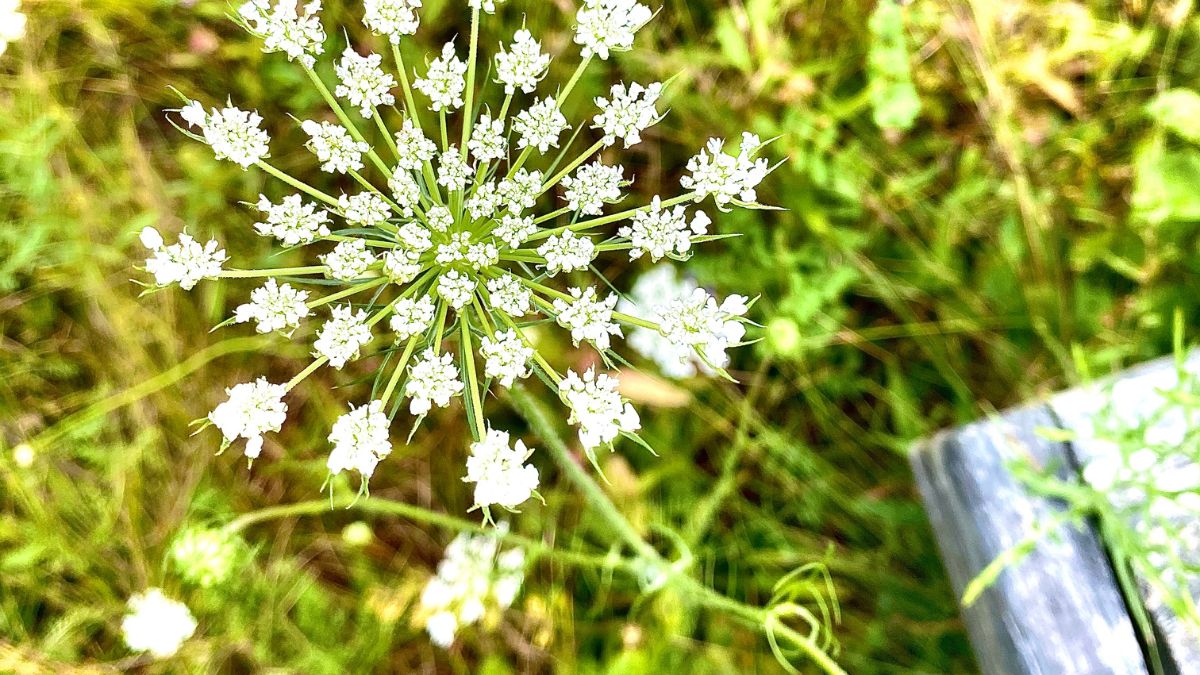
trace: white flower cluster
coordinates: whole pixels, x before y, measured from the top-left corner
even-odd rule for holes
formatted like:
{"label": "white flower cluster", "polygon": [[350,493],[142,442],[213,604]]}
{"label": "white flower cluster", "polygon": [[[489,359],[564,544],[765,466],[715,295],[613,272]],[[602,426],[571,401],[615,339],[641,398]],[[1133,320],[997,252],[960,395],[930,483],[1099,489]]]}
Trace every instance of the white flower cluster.
{"label": "white flower cluster", "polygon": [[467,64],[457,58],[453,42],[444,44],[441,56],[430,64],[426,77],[415,81],[413,87],[430,98],[432,111],[437,112],[456,109],[464,106],[463,95],[465,87],[464,76],[468,68]]}
{"label": "white flower cluster", "polygon": [[581,289],[572,287],[569,291],[574,300],[568,302],[562,299],[555,299],[553,306],[558,324],[570,330],[572,339],[575,345],[584,340],[590,341],[600,351],[608,350],[611,346],[610,335],[623,336],[621,327],[611,319],[618,299],[614,293],[602,300],[598,298],[594,288]]}
{"label": "white flower cluster", "polygon": [[703,211],[698,211],[689,224],[687,220],[685,207],[664,208],[660,197],[656,196],[652,201],[650,209],[639,213],[634,217],[632,226],[621,227],[618,231],[619,236],[629,239],[631,244],[630,259],[635,260],[648,253],[653,262],[657,262],[665,256],[672,255],[682,256],[691,250],[692,237],[706,234],[711,220]]}
{"label": "white flower cluster", "polygon": [[655,106],[661,94],[662,87],[661,83],[654,83],[646,87],[635,82],[627,88],[622,84],[613,85],[608,99],[597,97],[596,104],[602,111],[594,118],[594,127],[604,131],[603,143],[607,146],[614,145],[618,139],[624,140],[624,147],[628,148],[641,142],[641,132],[659,121],[660,117]]}
{"label": "white flower cluster", "polygon": [[249,29],[264,40],[263,52],[283,52],[292,60],[297,60],[311,69],[315,62],[315,57],[323,53],[323,43],[327,38],[318,16],[322,6],[321,0],[313,0],[303,5],[302,12],[298,11],[296,0],[276,0],[273,6],[270,0],[249,0],[239,8],[238,13]]}
{"label": "white flower cluster", "polygon": [[334,279],[345,281],[353,281],[364,276],[368,269],[377,262],[372,252],[368,249],[365,241],[361,239],[338,243],[330,253],[320,256],[320,260],[329,268],[329,275]]}
{"label": "white flower cluster", "polygon": [[503,387],[511,387],[516,380],[528,377],[531,373],[529,363],[534,354],[533,348],[526,345],[524,341],[517,333],[514,328],[488,337],[484,337],[481,344],[480,352],[485,361],[485,377],[495,378]]}
{"label": "white flower cluster", "polygon": [[[634,284],[627,299],[621,299],[616,308],[619,312],[644,316],[655,322],[661,322],[661,318],[653,313],[651,309],[676,299],[684,300],[698,287],[691,279],[681,279],[675,267],[663,262],[640,276]],[[694,376],[699,372],[712,373],[713,369],[704,363],[692,349],[678,346],[663,336],[659,330],[636,326],[626,338],[626,342],[634,351],[653,362],[664,375],[673,378],[686,378]]]}
{"label": "white flower cluster", "polygon": [[488,429],[483,439],[472,444],[467,462],[467,473],[463,481],[475,484],[474,498],[476,507],[486,508],[495,504],[509,510],[515,509],[528,500],[538,488],[539,476],[536,467],[525,463],[534,452],[518,439],[514,445],[510,445],[508,432]]}
{"label": "white flower cluster", "polygon": [[631,433],[640,429],[640,418],[633,406],[622,399],[617,389],[619,383],[616,378],[606,374],[595,375],[594,369],[590,369],[581,376],[573,371],[568,371],[567,375],[559,384],[561,396],[571,411],[569,423],[577,425],[580,443],[589,453],[596,448],[612,444],[621,433]]}
{"label": "white flower cluster", "polygon": [[136,652],[145,652],[158,659],[169,658],[178,652],[183,643],[195,633],[197,622],[184,604],[166,597],[159,588],[150,588],[144,592],[133,595],[128,602],[128,611],[121,623],[121,629],[124,640],[129,649]]}
{"label": "white flower cluster", "polygon": [[459,377],[459,371],[451,354],[447,353],[438,355],[431,347],[411,369],[406,389],[406,395],[410,397],[410,413],[414,415],[426,415],[435,403],[439,408],[448,406],[451,398],[462,393],[464,386]]}
{"label": "white flower cluster", "polygon": [[706,363],[719,369],[728,363],[727,349],[739,345],[745,334],[745,327],[741,319],[748,310],[747,298],[732,294],[719,304],[715,298],[702,289],[696,288],[685,298],[675,299],[655,307],[654,311],[660,318],[661,332],[670,342],[685,351],[695,352]]}
{"label": "white flower cluster", "polygon": [[497,81],[505,85],[505,93],[510,95],[519,90],[527,94],[533,93],[548,69],[550,62],[550,56],[542,52],[540,44],[528,30],[522,29],[516,32],[512,43],[507,51],[501,51],[495,59]]}
{"label": "white flower cluster", "polygon": [[384,414],[381,401],[373,401],[366,405],[355,408],[344,414],[335,422],[328,438],[333,447],[327,462],[327,469],[334,475],[350,470],[357,471],[363,478],[364,484],[373,474],[378,463],[392,452],[390,439],[389,422]]}
{"label": "white flower cluster", "polygon": [[322,164],[321,170],[331,173],[345,173],[363,168],[362,157],[370,149],[367,143],[354,140],[345,128],[328,122],[316,122],[308,119],[302,123],[302,130],[310,136],[308,147],[317,157]]}
{"label": "white flower cluster", "polygon": [[513,123],[513,129],[520,137],[518,143],[520,148],[537,148],[539,152],[544,153],[551,147],[558,148],[560,136],[569,126],[565,117],[561,112],[555,98],[549,97],[538,101],[524,111],[517,115]]}
{"label": "white flower cluster", "polygon": [[391,208],[381,196],[371,192],[364,192],[351,196],[342,195],[339,199],[339,207],[345,220],[351,225],[368,228],[380,226],[386,224],[391,215]]}
{"label": "white flower cluster", "polygon": [[226,253],[214,239],[202,245],[186,233],[180,234],[178,242],[170,246],[165,245],[162,236],[155,228],[147,226],[140,234],[140,241],[153,255],[146,260],[146,271],[154,276],[157,285],[166,286],[177,283],[183,290],[191,290],[200,280],[218,278],[221,274],[223,264],[227,259]]}
{"label": "white flower cluster", "polygon": [[612,52],[629,51],[632,47],[635,33],[651,19],[653,15],[650,9],[635,0],[585,0],[584,6],[577,12],[575,42],[580,45],[584,57],[595,55],[607,60]]}
{"label": "white flower cluster", "polygon": [[602,214],[604,205],[614,203],[621,199],[621,188],[624,182],[622,166],[608,166],[598,161],[580,167],[574,176],[568,176],[563,179],[564,197],[568,203],[568,208],[585,216],[595,216]]}
{"label": "white flower cluster", "polygon": [[210,145],[217,159],[227,159],[246,169],[269,155],[270,136],[260,126],[263,120],[256,112],[244,111],[230,105],[222,109],[213,108],[211,113],[206,113],[202,104],[197,101],[193,101],[180,110],[180,117],[191,126],[200,129],[206,142]]}
{"label": "white flower cluster", "polygon": [[240,384],[226,390],[228,400],[217,406],[209,415],[209,421],[221,431],[227,444],[241,438],[246,439],[245,455],[252,460],[261,454],[264,433],[279,431],[286,419],[287,405],[282,400],[287,392],[286,386],[269,383],[265,378],[259,378],[256,382]]}
{"label": "white flower cluster", "polygon": [[735,156],[724,152],[724,140],[715,138],[709,140],[706,148],[688,162],[687,168],[692,174],[682,177],[681,186],[696,193],[696,202],[712,196],[717,206],[722,209],[735,200],[744,204],[757,204],[756,188],[770,172],[770,166],[765,158],[755,158],[763,144],[758,136],[744,132],[739,154]]}
{"label": "white flower cluster", "polygon": [[361,347],[367,344],[372,337],[366,312],[362,310],[356,311],[348,305],[336,306],[332,311],[332,318],[325,323],[319,332],[313,346],[316,355],[328,359],[330,366],[340,370],[349,361],[358,357]]}
{"label": "white flower cluster", "polygon": [[422,0],[365,0],[363,24],[376,35],[387,36],[392,44],[399,44],[404,36],[415,34],[419,26],[419,16],[416,11],[422,7]]}
{"label": "white flower cluster", "polygon": [[389,91],[397,85],[395,78],[381,68],[382,57],[377,54],[362,56],[351,48],[347,47],[341,60],[334,69],[340,82],[335,91],[336,96],[345,97],[351,104],[359,107],[364,118],[371,118],[373,109],[379,106],[386,106],[395,104],[395,98]]}
{"label": "white flower cluster", "polygon": [[[264,236],[273,236],[286,246],[297,246],[311,243],[319,237],[328,236],[330,219],[328,212],[319,209],[316,205],[304,202],[300,195],[291,195],[283,198],[279,204],[273,204],[265,195],[260,195],[256,208],[265,215],[265,221],[255,225],[256,232]],[[342,208],[347,210],[348,204]]]}
{"label": "white flower cluster", "polygon": [[[420,606],[431,641],[440,647],[447,648],[452,645],[459,630],[480,621],[490,609],[503,610],[513,603],[524,580],[525,560],[524,551],[518,547],[501,552],[499,538],[486,535],[471,535],[463,533],[457,536],[447,547],[443,560],[439,563],[436,575],[427,584],[421,595]],[[502,533],[508,529],[502,523],[497,529]]]}
{"label": "white flower cluster", "polygon": [[301,320],[311,314],[307,304],[308,292],[295,289],[288,283],[279,284],[272,277],[263,286],[251,292],[251,302],[237,307],[235,311],[235,319],[237,323],[255,322],[257,331],[264,334],[291,328],[297,328]]}

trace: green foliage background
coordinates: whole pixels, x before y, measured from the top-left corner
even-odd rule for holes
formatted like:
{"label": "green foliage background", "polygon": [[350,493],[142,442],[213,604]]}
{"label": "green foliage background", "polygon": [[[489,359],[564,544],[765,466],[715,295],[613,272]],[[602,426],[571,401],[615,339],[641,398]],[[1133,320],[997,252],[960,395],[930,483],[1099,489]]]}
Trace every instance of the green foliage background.
{"label": "green foliage background", "polygon": [[[638,176],[639,201],[675,185],[685,160],[711,136],[779,136],[770,151],[786,161],[760,194],[787,211],[721,214],[714,228],[744,236],[705,246],[688,269],[723,294],[762,295],[754,317],[770,329],[734,363],[742,385],[699,381],[641,391],[647,434],[660,458],[625,443],[604,465],[617,503],[646,532],[659,522],[696,535],[697,573],[728,595],[762,606],[780,577],[809,562],[827,565],[843,610],[837,659],[852,673],[963,673],[976,669],[903,455],[912,439],[1099,372],[1169,351],[1171,311],[1197,316],[1197,225],[1200,221],[1200,24],[1189,2],[884,1],[666,0],[634,52],[590,70],[566,116],[582,120],[590,98],[621,77],[643,81],[681,74],[671,89],[670,114],[623,163]],[[233,27],[220,0],[25,0],[29,34],[0,58],[0,446],[0,671],[61,672],[132,666],[117,630],[128,595],[157,584],[188,603],[202,624],[178,661],[151,670],[327,672],[776,672],[782,670],[760,637],[718,614],[697,611],[666,590],[645,596],[626,580],[539,563],[518,603],[489,631],[471,631],[453,652],[438,652],[409,620],[409,610],[451,535],[403,520],[342,510],[253,526],[244,533],[252,552],[231,584],[206,591],[182,584],[162,559],[173,538],[191,524],[221,524],[253,509],[314,499],[324,478],[325,434],[348,396],[327,373],[292,394],[290,422],[251,473],[234,454],[214,458],[214,435],[189,436],[188,422],[210,411],[225,387],[261,373],[282,382],[303,362],[305,347],[230,329],[208,333],[252,287],[225,282],[138,299],[136,233],[145,225],[221,238],[242,267],[286,262],[249,228],[255,216],[242,204],[271,189],[262,175],[220,162],[166,125],[161,109],[177,105],[170,85],[212,104],[226,98],[265,115],[279,165],[316,176],[288,114],[320,115],[321,103],[298,70]],[[372,493],[458,514],[470,505],[459,477],[467,432],[457,411],[442,415],[376,473]],[[604,541],[603,531],[546,466],[547,502],[514,518],[513,529],[567,548]],[[511,1],[503,22],[484,25],[483,44],[493,46],[525,19],[553,53],[570,53],[571,0]],[[427,0],[416,55],[464,30],[463,2]],[[341,51],[341,24],[364,46],[357,2],[327,1],[328,51]],[[342,540],[342,527],[361,518],[375,536],[365,547]],[[33,467],[19,468],[10,449],[31,440],[39,447]],[[607,272],[626,288],[640,268],[611,260]],[[691,532],[700,504],[718,507],[711,529]],[[552,81],[567,76],[575,62],[567,55],[553,65]],[[561,344],[563,361],[582,358]]]}

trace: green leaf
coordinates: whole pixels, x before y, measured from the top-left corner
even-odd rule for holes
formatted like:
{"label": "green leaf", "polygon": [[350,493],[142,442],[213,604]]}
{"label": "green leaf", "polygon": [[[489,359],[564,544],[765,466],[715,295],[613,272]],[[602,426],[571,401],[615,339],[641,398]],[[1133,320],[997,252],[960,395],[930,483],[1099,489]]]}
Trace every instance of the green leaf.
{"label": "green leaf", "polygon": [[1200,94],[1188,89],[1177,88],[1163,92],[1150,101],[1146,106],[1146,113],[1159,125],[1194,143],[1200,143]]}

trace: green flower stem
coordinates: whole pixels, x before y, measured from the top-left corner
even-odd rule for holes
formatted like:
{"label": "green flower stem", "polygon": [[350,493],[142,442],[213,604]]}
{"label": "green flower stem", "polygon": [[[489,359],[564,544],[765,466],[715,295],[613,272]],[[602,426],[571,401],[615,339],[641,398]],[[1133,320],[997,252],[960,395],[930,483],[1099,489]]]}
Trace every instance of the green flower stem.
{"label": "green flower stem", "polygon": [[268,269],[258,270],[222,270],[220,278],[236,279],[247,278],[256,278],[282,276],[293,276],[323,274],[328,273],[328,267],[323,265],[313,266]]}
{"label": "green flower stem", "polygon": [[[304,66],[305,71],[331,109],[353,139],[359,142],[366,143],[365,138],[353,123],[324,83],[317,74],[314,69],[308,66]],[[368,148],[368,155],[371,160],[384,176],[390,179],[392,175],[390,168],[380,158],[373,148]]]}
{"label": "green flower stem", "polygon": [[376,106],[372,105],[372,117],[381,135],[382,135],[394,158],[400,159],[399,151],[394,139],[394,136],[385,123],[379,111]]}
{"label": "green flower stem", "polygon": [[303,182],[298,180],[269,164],[261,160],[255,162],[257,166],[272,176],[301,191],[327,204],[336,208],[340,208],[338,200],[325,193],[310,186]]}
{"label": "green flower stem", "polygon": [[449,146],[447,123],[445,110],[443,109],[438,113],[442,144],[442,152],[448,152]]}
{"label": "green flower stem", "polygon": [[496,331],[488,317],[488,312],[486,312],[480,300],[478,293],[473,296],[472,301],[473,307],[479,318],[485,333],[489,336],[494,336]]}
{"label": "green flower stem", "polygon": [[562,207],[554,211],[534,219],[535,224],[540,224],[544,222],[550,221],[555,219],[570,212],[570,207]]}
{"label": "green flower stem", "polygon": [[435,355],[440,355],[448,311],[448,303],[444,301],[439,302],[437,320],[437,326],[434,339],[431,345],[434,351]]}
{"label": "green flower stem", "polygon": [[[392,51],[401,80],[407,111],[407,115],[417,128],[422,128],[417,112],[417,108],[413,95],[411,86],[401,52],[396,44],[392,44]],[[443,204],[439,189],[434,179],[431,162],[426,161],[423,168],[423,172],[435,203]]]}
{"label": "green flower stem", "polygon": [[419,340],[420,336],[418,335],[409,340],[401,357],[380,399],[385,408],[403,375],[406,367]]}
{"label": "green flower stem", "polygon": [[[577,232],[625,220],[631,218],[637,214],[650,211],[651,205],[644,206],[610,215],[557,228],[539,231],[532,235],[527,242],[540,240],[569,230]],[[661,203],[661,208],[665,209],[691,201],[695,200],[695,193],[687,193]]]}
{"label": "green flower stem", "polygon": [[471,33],[464,113],[460,149],[463,160],[467,160],[467,147],[472,129],[474,118],[474,89],[476,76],[479,33],[479,9],[472,9],[471,25]]}
{"label": "green flower stem", "polygon": [[502,107],[499,113],[498,119],[501,121],[505,121],[510,108],[514,94],[506,94]]}
{"label": "green flower stem", "polygon": [[389,249],[399,249],[404,247],[398,243],[360,237],[353,237],[341,235],[330,235],[320,238],[323,240],[342,242],[362,241],[368,246]]}
{"label": "green flower stem", "polygon": [[474,355],[472,348],[472,338],[469,319],[469,313],[460,311],[459,316],[463,354],[464,367],[463,371],[464,383],[471,401],[473,410],[473,419],[472,430],[477,441],[482,439],[486,426],[483,416],[483,407],[478,385],[478,380]]}
{"label": "green flower stem", "polygon": [[291,379],[285,386],[285,391],[289,392],[309,376],[321,367],[328,361],[327,357],[322,356],[314,361],[306,368]]}
{"label": "green flower stem", "polygon": [[576,86],[592,60],[594,56],[589,56],[581,61],[573,75],[559,95],[558,102],[559,110]]}
{"label": "green flower stem", "polygon": [[569,174],[594,154],[604,148],[604,143],[602,140],[595,143],[567,165],[555,175],[546,181],[541,187],[538,196],[543,195],[557,185],[563,178]]}
{"label": "green flower stem", "polygon": [[242,515],[228,523],[224,528],[227,532],[239,533],[254,525],[280,519],[324,514],[336,509],[352,510],[368,514],[396,516],[452,531],[495,536],[508,544],[521,547],[531,557],[542,558],[573,566],[598,569],[617,569],[629,572],[635,570],[632,561],[613,556],[555,549],[541,541],[513,533],[505,533],[466,520],[402,502],[374,497],[363,499],[354,496],[335,499],[332,506],[329,500],[322,499],[264,508]]}
{"label": "green flower stem", "polygon": [[311,310],[336,301],[370,289],[375,288],[389,281],[388,277],[381,277],[370,281],[358,284],[333,294],[321,298],[305,305]]}

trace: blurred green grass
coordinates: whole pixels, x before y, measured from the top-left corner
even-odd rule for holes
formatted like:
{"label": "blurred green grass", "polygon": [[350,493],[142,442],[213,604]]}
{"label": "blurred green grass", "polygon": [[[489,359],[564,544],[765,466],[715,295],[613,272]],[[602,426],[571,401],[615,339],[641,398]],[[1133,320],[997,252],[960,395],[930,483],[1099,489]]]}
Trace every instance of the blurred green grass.
{"label": "blurred green grass", "polygon": [[[675,182],[686,159],[710,136],[779,136],[771,151],[788,159],[760,194],[787,211],[722,214],[714,227],[745,235],[702,250],[689,269],[723,293],[762,294],[755,320],[789,320],[799,332],[795,345],[769,339],[738,357],[741,385],[688,383],[689,409],[645,409],[646,435],[661,457],[624,447],[604,467],[621,506],[641,528],[662,522],[683,529],[715,486],[728,495],[696,550],[699,571],[722,592],[763,605],[779,577],[810,561],[828,565],[843,609],[839,661],[852,673],[969,673],[976,669],[902,453],[911,439],[1096,373],[1170,351],[1170,312],[1195,316],[1200,153],[1178,121],[1150,114],[1147,103],[1171,87],[1195,89],[1200,71],[1199,25],[1189,2],[916,2],[901,8],[869,2],[667,0],[634,52],[588,72],[570,120],[613,80],[680,77],[671,89],[671,113],[625,161],[645,197]],[[0,436],[8,448],[48,432],[54,441],[28,469],[0,457],[0,670],[40,672],[129,664],[117,630],[127,596],[157,583],[188,602],[202,626],[182,657],[194,670],[316,672],[779,672],[761,638],[716,615],[697,613],[666,593],[648,596],[604,576],[540,564],[502,625],[445,654],[433,648],[406,614],[449,537],[417,524],[347,512],[259,525],[245,533],[255,553],[232,588],[200,591],[174,582],[162,559],[172,539],[189,524],[222,523],[253,509],[315,498],[324,475],[325,435],[345,396],[325,377],[294,392],[291,421],[250,473],[232,456],[214,457],[212,437],[190,438],[187,423],[211,410],[226,386],[258,374],[286,379],[304,356],[302,345],[278,346],[234,330],[208,332],[250,288],[221,283],[138,299],[136,233],[145,225],[219,236],[247,267],[272,255],[241,203],[268,189],[262,175],[222,164],[166,125],[161,109],[177,105],[170,85],[209,102],[231,98],[264,114],[281,166],[309,166],[286,112],[302,117],[321,108],[300,71],[239,32],[220,1],[44,0],[26,3],[30,33],[0,58]],[[440,462],[434,448],[459,448],[467,431],[454,413],[442,417],[382,468],[372,493],[461,514],[470,505],[455,462]],[[550,489],[546,507],[526,509],[513,528],[566,545],[593,538],[596,527],[569,489]],[[571,1],[526,3],[527,20],[553,53],[569,52]],[[461,30],[458,4],[428,0],[414,56]],[[335,44],[342,24],[363,44],[355,3],[328,0],[324,21]],[[374,542],[354,547],[340,538],[341,527],[362,517],[374,526]],[[521,22],[520,11],[508,11],[502,24],[485,28],[483,44],[492,46]],[[606,271],[628,285],[639,269],[612,263]],[[555,63],[553,79],[574,67],[568,56]],[[741,462],[722,473],[730,452]]]}

